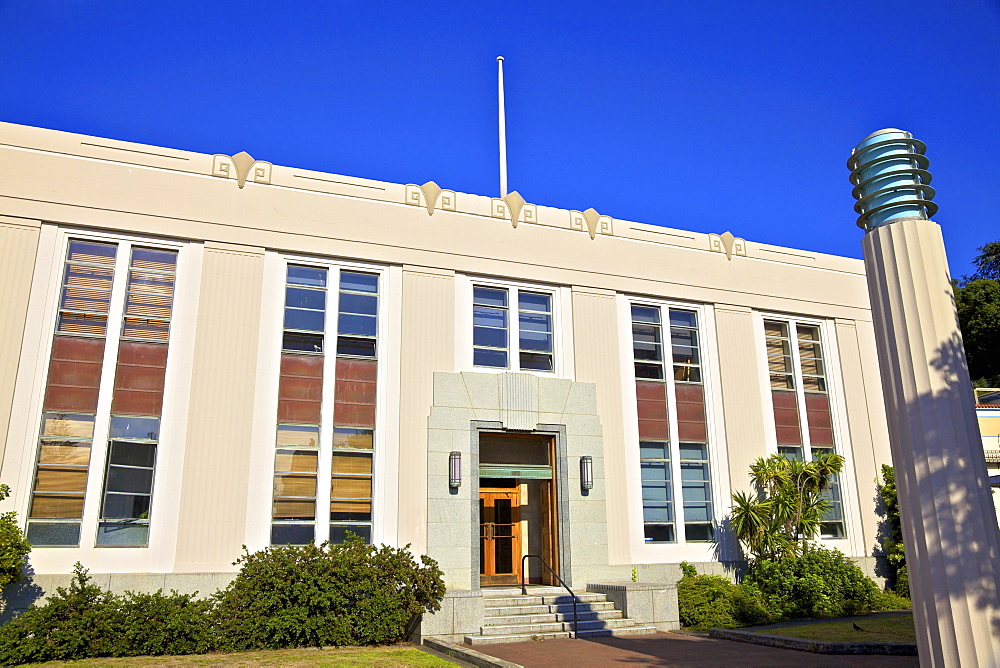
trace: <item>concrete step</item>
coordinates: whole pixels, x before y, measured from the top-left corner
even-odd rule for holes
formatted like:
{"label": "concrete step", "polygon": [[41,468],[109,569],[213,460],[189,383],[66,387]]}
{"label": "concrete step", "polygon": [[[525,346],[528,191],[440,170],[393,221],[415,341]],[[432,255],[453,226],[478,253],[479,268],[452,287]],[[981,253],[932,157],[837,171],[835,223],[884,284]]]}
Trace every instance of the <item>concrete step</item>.
{"label": "concrete step", "polygon": [[[572,621],[573,617],[572,610],[567,613],[555,612],[544,612],[532,614],[518,614],[507,616],[489,617],[484,620],[486,626],[515,626],[519,624],[533,624],[562,621]],[[581,611],[578,618],[581,622],[599,620],[623,619],[622,612],[617,610],[595,611]]]}
{"label": "concrete step", "polygon": [[[562,594],[544,595],[535,596],[530,594],[526,596],[517,595],[509,596],[484,596],[484,607],[489,608],[546,604],[553,605],[572,604],[573,598],[564,592]],[[603,602],[607,600],[605,594],[591,593],[576,594],[578,603],[592,603]]]}
{"label": "concrete step", "polygon": [[[506,625],[492,625],[480,627],[480,635],[486,636],[505,635],[525,635],[554,633],[574,630],[574,621],[543,621],[531,623],[520,619],[518,623]],[[629,619],[610,619],[580,620],[576,626],[581,632],[585,631],[608,630],[635,626],[635,622]]]}
{"label": "concrete step", "polygon": [[[553,613],[573,613],[574,607],[571,603],[556,605],[540,605],[494,608],[485,608],[484,613],[487,618],[493,617]],[[581,614],[585,612],[603,612],[615,610],[614,604],[608,601],[577,605],[577,609]]]}
{"label": "concrete step", "polygon": [[[545,640],[567,638],[573,637],[573,633],[569,631],[561,632],[534,633],[524,634],[512,634],[504,636],[486,636],[482,635],[470,636],[465,636],[464,641],[466,645],[483,645],[513,643],[537,640]],[[646,626],[632,626],[623,628],[590,630],[586,631],[581,628],[579,638],[616,636],[647,635],[657,633],[656,627]]]}

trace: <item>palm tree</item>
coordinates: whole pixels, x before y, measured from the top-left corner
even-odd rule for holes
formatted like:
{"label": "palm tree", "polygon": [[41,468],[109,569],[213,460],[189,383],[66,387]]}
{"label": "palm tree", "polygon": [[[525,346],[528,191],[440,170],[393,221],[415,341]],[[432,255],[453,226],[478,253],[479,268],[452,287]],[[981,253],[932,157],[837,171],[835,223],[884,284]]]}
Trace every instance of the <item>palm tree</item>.
{"label": "palm tree", "polygon": [[816,457],[813,461],[805,462],[777,454],[758,459],[751,464],[749,477],[756,490],[756,496],[740,491],[733,494],[733,505],[731,509],[731,524],[738,539],[753,559],[777,560],[787,556],[801,553],[807,542],[819,532],[823,518],[830,509],[830,503],[824,495],[833,479],[842,470],[844,459],[839,455],[828,453]]}

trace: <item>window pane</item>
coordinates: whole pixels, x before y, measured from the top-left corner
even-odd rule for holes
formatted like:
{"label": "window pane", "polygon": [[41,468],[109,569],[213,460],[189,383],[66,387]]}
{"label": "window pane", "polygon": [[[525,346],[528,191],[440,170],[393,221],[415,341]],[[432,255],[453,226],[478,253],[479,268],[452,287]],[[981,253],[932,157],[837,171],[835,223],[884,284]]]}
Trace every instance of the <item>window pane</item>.
{"label": "window pane", "polygon": [[335,525],[331,524],[330,533],[330,542],[334,544],[344,542],[348,537],[350,532],[362,538],[365,543],[371,543],[371,527],[368,525]]}
{"label": "window pane", "polygon": [[475,348],[473,362],[475,366],[479,366],[501,368],[505,368],[508,366],[507,361],[507,350],[495,350],[480,348]]}
{"label": "window pane", "polygon": [[372,449],[374,445],[373,438],[373,431],[369,429],[339,428],[334,429],[334,437],[333,448],[340,448],[363,449]]}
{"label": "window pane", "polygon": [[319,427],[302,425],[278,425],[277,432],[276,445],[281,446],[299,446],[318,447]]}
{"label": "window pane", "polygon": [[636,378],[643,379],[647,379],[662,380],[664,377],[663,369],[661,364],[656,364],[637,362],[635,364],[635,372]]}
{"label": "window pane", "polygon": [[365,339],[341,336],[337,340],[337,356],[346,356],[376,358],[376,343],[375,339]]}
{"label": "window pane", "polygon": [[365,292],[374,294],[378,292],[378,275],[342,271],[340,275],[340,291],[346,291]]}
{"label": "window pane", "polygon": [[676,346],[697,347],[698,343],[697,333],[696,330],[688,329],[684,329],[676,327],[672,327],[670,331],[671,333],[671,341],[672,345]]}
{"label": "window pane", "polygon": [[674,326],[679,326],[695,328],[697,327],[697,316],[696,312],[679,310],[675,309],[670,309],[670,324]]}
{"label": "window pane", "polygon": [[285,308],[284,328],[288,329],[303,330],[317,332],[323,332],[325,323],[325,314],[321,311],[316,311],[293,308]]}
{"label": "window pane", "polygon": [[351,453],[346,450],[339,450],[332,455],[332,469],[335,474],[365,474],[369,476],[372,474],[372,467],[373,459],[371,454],[357,453]]}
{"label": "window pane", "polygon": [[110,438],[158,440],[159,426],[160,420],[156,418],[149,418],[125,416],[111,416]]}
{"label": "window pane", "polygon": [[351,334],[365,336],[375,336],[377,332],[377,320],[375,316],[359,315],[344,313],[339,313],[338,328],[339,334]]}
{"label": "window pane", "polygon": [[339,308],[341,313],[361,314],[375,316],[377,312],[378,297],[374,295],[345,293],[341,293],[340,297]]}
{"label": "window pane", "polygon": [[520,368],[524,370],[553,371],[553,362],[551,354],[534,353],[520,352]]}
{"label": "window pane", "polygon": [[47,546],[75,546],[79,545],[80,523],[53,523],[29,522],[26,538],[32,545]]}
{"label": "window pane", "polygon": [[289,265],[287,273],[287,284],[315,287],[325,287],[327,283],[327,270],[322,268],[306,267]]}
{"label": "window pane", "polygon": [[151,491],[153,474],[151,469],[126,468],[114,465],[109,467],[107,479],[107,492],[143,493],[148,495]]}
{"label": "window pane", "polygon": [[288,450],[282,449],[276,451],[275,467],[275,471],[281,473],[287,472],[303,474],[314,473],[317,471],[318,458],[318,451],[312,450]]}
{"label": "window pane", "polygon": [[139,519],[148,520],[150,507],[150,496],[109,493],[105,497],[102,512],[102,519]]}
{"label": "window pane", "polygon": [[508,325],[507,322],[507,310],[478,306],[473,308],[473,322],[474,326],[481,326],[502,329],[506,329]]}
{"label": "window pane", "polygon": [[526,331],[522,329],[520,333],[520,349],[525,350],[548,352],[552,350],[553,344],[552,334],[538,332]]}
{"label": "window pane", "polygon": [[326,294],[325,290],[319,290],[291,287],[286,287],[285,306],[310,309],[315,310],[325,310]]}
{"label": "window pane", "polygon": [[551,315],[528,312],[521,312],[519,318],[519,326],[522,334],[526,331],[534,333],[550,333],[552,329]]}
{"label": "window pane", "polygon": [[271,545],[283,545],[287,544],[296,545],[304,545],[310,543],[314,538],[314,532],[313,525],[309,524],[273,524],[271,531]]}
{"label": "window pane", "polygon": [[290,332],[284,332],[283,337],[282,349],[286,351],[318,353],[323,353],[323,348],[324,338],[322,334],[310,334]]}
{"label": "window pane", "polygon": [[518,296],[519,309],[524,310],[544,312],[551,312],[551,296],[546,294],[533,293],[521,291]]}
{"label": "window pane", "polygon": [[503,289],[496,289],[481,287],[474,287],[474,304],[477,305],[491,306],[503,308],[507,308],[507,290]]}
{"label": "window pane", "polygon": [[685,539],[689,542],[709,542],[714,540],[714,530],[712,524],[685,524]]}
{"label": "window pane", "polygon": [[674,534],[673,525],[661,525],[648,524],[644,525],[645,542],[674,542]]}
{"label": "window pane", "polygon": [[680,382],[701,383],[702,379],[699,367],[679,366],[674,366],[674,380]]}
{"label": "window pane", "polygon": [[483,327],[473,327],[473,342],[475,346],[481,346],[497,348],[507,348],[507,329],[498,329]]}
{"label": "window pane", "polygon": [[669,459],[669,455],[668,444],[664,443],[647,441],[640,441],[640,457],[644,459]]}
{"label": "window pane", "polygon": [[96,544],[100,546],[143,547],[148,545],[149,524],[101,522],[98,529]]}
{"label": "window pane", "polygon": [[656,324],[660,323],[659,308],[641,306],[633,304],[631,307],[632,319],[635,322],[653,323]]}
{"label": "window pane", "polygon": [[132,443],[128,442],[112,441],[109,460],[112,464],[130,466],[134,466],[150,468],[154,467],[156,452],[156,445],[152,443]]}
{"label": "window pane", "polygon": [[58,413],[44,413],[43,418],[43,436],[55,436],[85,438],[92,438],[94,429],[94,415]]}

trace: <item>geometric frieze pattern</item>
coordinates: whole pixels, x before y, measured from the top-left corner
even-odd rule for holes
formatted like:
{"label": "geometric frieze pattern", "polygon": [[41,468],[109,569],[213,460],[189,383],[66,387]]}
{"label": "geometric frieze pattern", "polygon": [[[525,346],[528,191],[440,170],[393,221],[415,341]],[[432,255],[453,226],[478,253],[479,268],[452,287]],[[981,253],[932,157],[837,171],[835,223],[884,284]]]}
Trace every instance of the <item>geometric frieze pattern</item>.
{"label": "geometric frieze pattern", "polygon": [[727,260],[731,261],[734,255],[743,256],[747,255],[746,241],[742,238],[737,238],[728,231],[721,235],[713,234],[709,234],[709,249],[714,252],[726,253]]}
{"label": "geometric frieze pattern", "polygon": [[434,181],[430,181],[420,186],[409,184],[405,185],[405,204],[425,207],[429,215],[433,215],[435,209],[456,212],[456,195],[455,191],[440,188]]}
{"label": "geometric frieze pattern", "polygon": [[270,184],[272,164],[265,161],[256,160],[246,152],[241,152],[233,156],[218,154],[213,156],[212,176],[224,178],[236,178],[239,189],[242,189],[248,180],[261,184]]}

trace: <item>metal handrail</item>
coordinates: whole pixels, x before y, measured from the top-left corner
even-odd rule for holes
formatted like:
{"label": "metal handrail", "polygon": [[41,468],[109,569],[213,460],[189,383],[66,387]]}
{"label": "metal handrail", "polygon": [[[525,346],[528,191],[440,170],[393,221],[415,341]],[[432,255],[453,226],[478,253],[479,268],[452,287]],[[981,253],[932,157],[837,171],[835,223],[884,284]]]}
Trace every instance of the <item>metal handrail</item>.
{"label": "metal handrail", "polygon": [[578,628],[577,598],[575,594],[552,567],[551,567],[541,555],[531,554],[527,554],[522,557],[522,581],[521,585],[522,591],[522,595],[527,595],[526,582],[526,560],[530,558],[537,558],[569,593],[573,600],[573,615],[574,639],[579,639]]}

